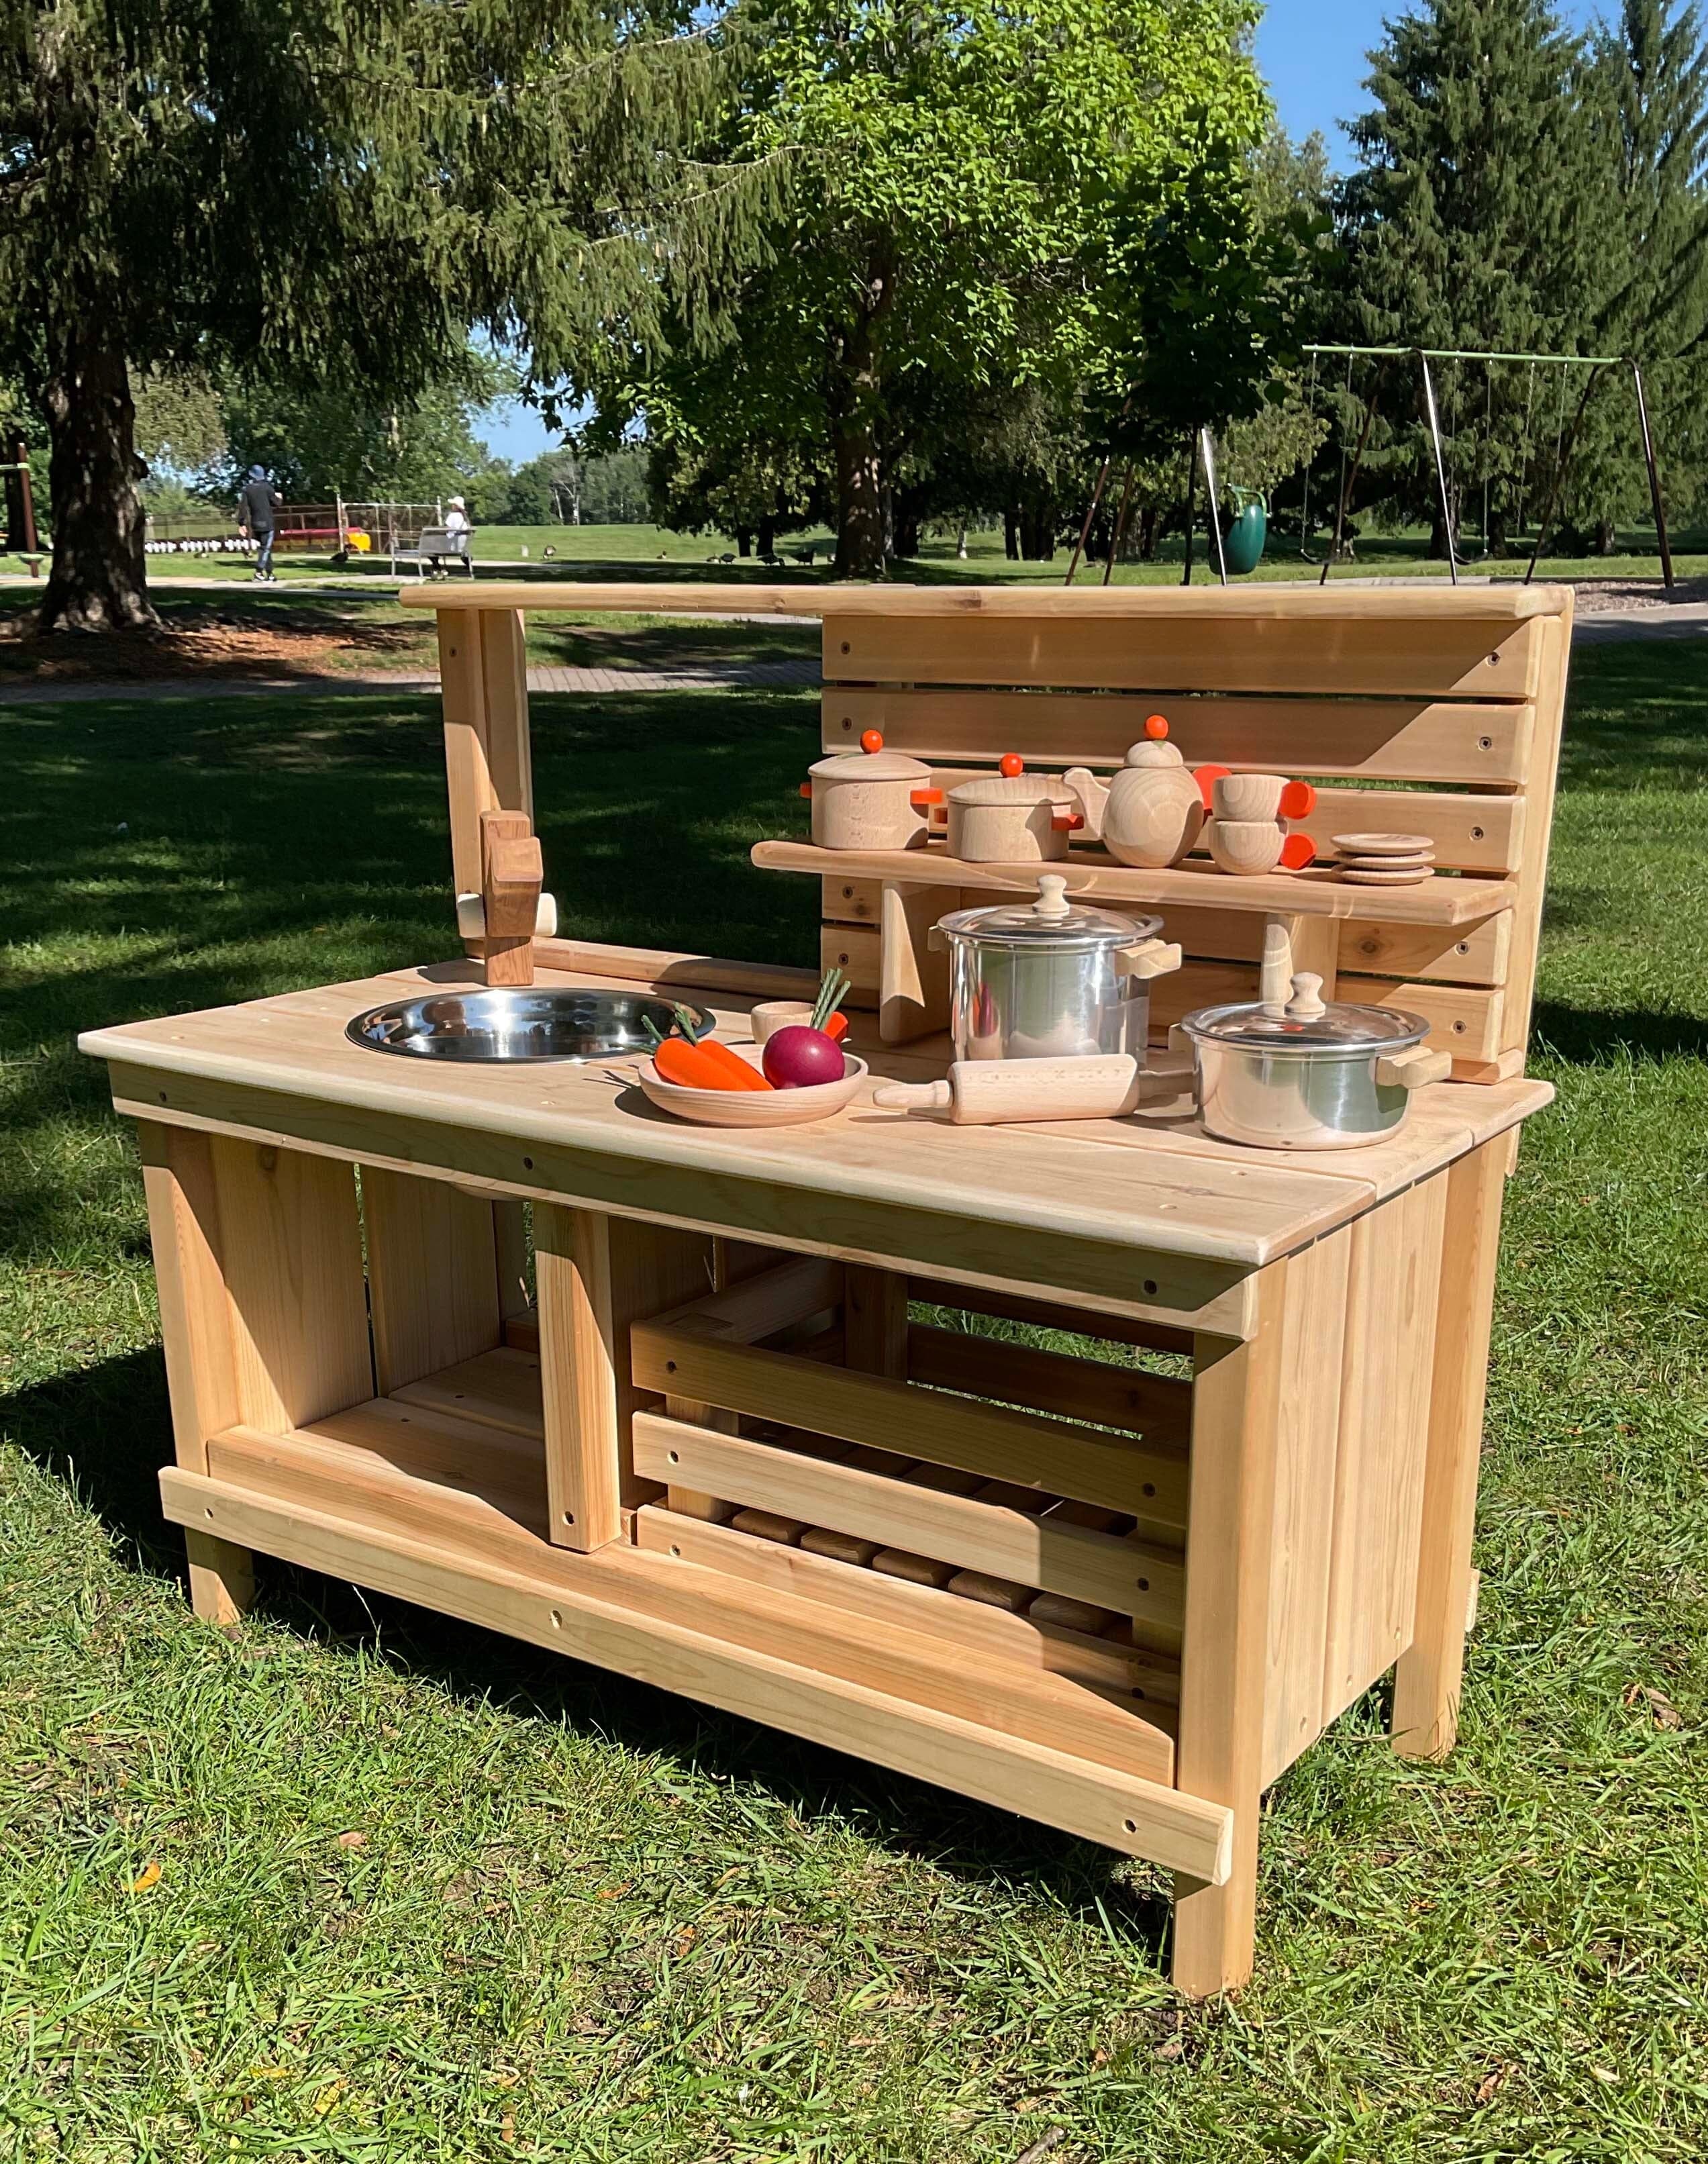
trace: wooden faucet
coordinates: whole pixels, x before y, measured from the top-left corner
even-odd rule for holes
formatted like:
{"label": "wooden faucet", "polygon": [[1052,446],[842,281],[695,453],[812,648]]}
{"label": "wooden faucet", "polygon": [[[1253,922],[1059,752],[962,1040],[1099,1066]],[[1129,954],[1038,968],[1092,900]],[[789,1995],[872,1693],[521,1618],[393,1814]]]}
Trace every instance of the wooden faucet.
{"label": "wooden faucet", "polygon": [[488,985],[526,985],[533,983],[533,943],[543,881],[543,860],[539,844],[526,813],[490,810],[481,813],[481,890],[484,915],[485,977]]}

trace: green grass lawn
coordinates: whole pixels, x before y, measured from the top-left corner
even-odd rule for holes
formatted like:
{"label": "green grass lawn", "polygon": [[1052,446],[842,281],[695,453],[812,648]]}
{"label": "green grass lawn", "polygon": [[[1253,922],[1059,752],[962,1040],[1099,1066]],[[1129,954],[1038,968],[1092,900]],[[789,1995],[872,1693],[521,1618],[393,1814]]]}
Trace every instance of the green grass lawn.
{"label": "green grass lawn", "polygon": [[[96,704],[8,712],[0,871],[5,925],[0,1283],[0,2156],[125,2160],[518,2158],[1009,2164],[1053,2128],[1064,2164],[1589,2164],[1697,2159],[1708,2139],[1708,1217],[1707,677],[1690,649],[1621,643],[1576,662],[1534,1061],[1561,1100],[1528,1130],[1507,1214],[1478,1549],[1484,1584],[1458,1753],[1439,1769],[1394,1757],[1374,1693],[1285,1776],[1269,1800],[1256,1983],[1235,2004],[1182,2010],[1164,1982],[1159,1882],[1102,1851],[636,1686],[284,1567],[264,1565],[260,1607],[230,1641],[192,1621],[152,1481],[171,1445],[134,1150],[71,1041],[77,1028],[349,975],[451,950],[436,703],[407,696]],[[550,876],[570,932],[800,960],[812,952],[812,885],[753,872],[747,843],[780,822],[816,740],[809,697],[707,695],[536,701],[536,769]]]}
{"label": "green grass lawn", "polygon": [[[780,570],[749,558],[721,562],[734,544],[718,535],[680,533],[649,524],[481,528],[475,533],[476,562],[509,567],[504,575],[574,580],[618,578],[641,582],[710,580],[737,583],[817,582],[827,578],[835,538],[823,528],[785,536],[778,544],[786,561]],[[967,558],[959,558],[953,538],[930,537],[906,575],[917,581],[1061,584],[1071,555],[1066,547],[1048,561],[1008,562],[999,530],[985,529],[969,535]],[[1355,561],[1335,566],[1332,577],[1448,575],[1448,566],[1427,558],[1425,533],[1361,533]],[[1553,556],[1542,559],[1537,575],[1553,580],[1658,579],[1660,572],[1651,533],[1635,528],[1621,536],[1621,553],[1606,559]],[[392,583],[389,559],[355,559],[336,573],[327,558],[285,553],[276,558],[280,588],[297,592],[307,586],[364,579]],[[150,580],[186,577],[247,587],[254,582],[247,558],[149,558]],[[1313,542],[1314,562],[1302,557],[1295,541],[1274,533],[1255,578],[1307,580],[1319,576],[1327,537]],[[1164,539],[1155,563],[1122,562],[1115,570],[1113,584],[1172,585],[1181,580],[1185,544],[1176,534]],[[1682,530],[1673,537],[1675,572],[1680,579],[1708,576],[1708,534]],[[1521,554],[1496,562],[1462,564],[1466,576],[1521,577],[1528,559]],[[1213,582],[1206,533],[1195,541],[1195,580]],[[24,574],[24,559],[0,553],[0,575]],[[1101,580],[1103,566],[1091,563],[1078,575],[1087,582]],[[810,544],[815,566],[803,567],[794,559]]]}

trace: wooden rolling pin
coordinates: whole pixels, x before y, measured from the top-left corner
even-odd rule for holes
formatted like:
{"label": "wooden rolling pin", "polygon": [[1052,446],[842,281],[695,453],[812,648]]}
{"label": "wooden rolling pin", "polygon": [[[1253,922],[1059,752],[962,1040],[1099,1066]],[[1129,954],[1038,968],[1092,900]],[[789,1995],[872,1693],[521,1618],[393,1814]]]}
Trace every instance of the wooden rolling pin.
{"label": "wooden rolling pin", "polygon": [[981,1124],[1113,1117],[1133,1112],[1139,1100],[1139,1064],[1132,1055],[1118,1055],[963,1062],[952,1064],[947,1079],[927,1084],[885,1084],[875,1090],[872,1103],[880,1109],[948,1111],[954,1124]]}

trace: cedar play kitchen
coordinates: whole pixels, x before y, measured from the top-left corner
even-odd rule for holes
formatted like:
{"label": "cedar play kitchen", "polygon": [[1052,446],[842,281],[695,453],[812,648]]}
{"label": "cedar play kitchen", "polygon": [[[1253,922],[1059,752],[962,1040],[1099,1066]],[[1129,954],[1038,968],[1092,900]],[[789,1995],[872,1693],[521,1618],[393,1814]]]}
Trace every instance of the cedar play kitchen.
{"label": "cedar play kitchen", "polygon": [[[1451,1747],[1475,1584],[1470,1545],[1501,1199],[1521,1122],[1552,1095],[1523,1072],[1572,615],[1568,590],[1106,590],[480,586],[405,596],[439,612],[459,961],[91,1033],[120,1110],[139,1126],[176,1443],[160,1492],[187,1539],[197,1612],[229,1621],[250,1598],[256,1550],[570,1653],[1151,1861],[1175,1873],[1174,1978],[1191,1994],[1237,1986],[1252,1967],[1262,1793],[1359,1696],[1392,1670],[1394,1747],[1431,1757]],[[759,840],[759,866],[818,882],[821,951],[801,969],[554,938],[534,830],[522,612],[660,607],[823,618],[824,688],[809,838]],[[645,1043],[711,1042],[752,1068],[799,1017],[756,1043],[755,1004],[814,1001],[826,971],[847,980],[849,1099],[828,1117],[767,1128],[712,1126],[652,1101]],[[1312,837],[1422,837],[1432,877],[1368,885],[1325,864],[1227,875],[1205,851],[1201,829],[1220,775],[1309,781]],[[1055,867],[955,857],[936,799],[1001,771],[1091,781]],[[1078,1333],[1080,1356],[997,1335],[1017,1322]],[[730,1106],[806,1095],[728,1089]]]}

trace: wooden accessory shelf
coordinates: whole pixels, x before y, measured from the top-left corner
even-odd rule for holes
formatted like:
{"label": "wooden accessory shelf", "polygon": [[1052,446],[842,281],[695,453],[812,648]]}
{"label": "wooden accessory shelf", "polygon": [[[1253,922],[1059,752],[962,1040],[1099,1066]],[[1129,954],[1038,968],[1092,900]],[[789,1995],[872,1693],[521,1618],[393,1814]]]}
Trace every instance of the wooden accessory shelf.
{"label": "wooden accessory shelf", "polygon": [[[1407,923],[1389,897],[1337,890],[1333,917],[1290,912],[1296,939],[1392,939],[1422,964],[1448,952],[1466,980],[1419,975],[1444,1003],[1480,991],[1501,1003],[1476,1038],[1478,1079],[1420,1090],[1402,1132],[1365,1151],[1274,1157],[1217,1142],[1166,1085],[1131,1118],[975,1129],[873,1108],[870,1085],[941,1074],[947,1049],[926,1034],[889,1041],[875,968],[850,1037],[873,1072],[853,1107],[825,1127],[754,1134],[681,1127],[593,1068],[468,1069],[375,1057],[343,1036],[354,1012],[434,983],[479,982],[476,959],[92,1033],[84,1048],[110,1063],[115,1105],[139,1127],[176,1443],[160,1487],[166,1515],[184,1527],[197,1612],[230,1623],[252,1598],[255,1551],[345,1578],[718,1705],[1154,1862],[1175,1873],[1175,1980],[1196,1995],[1238,1986],[1253,1964],[1261,1794],[1353,1699],[1394,1669],[1395,1748],[1434,1757],[1451,1747],[1474,1582],[1469,1552],[1501,1192],[1521,1125],[1552,1093],[1511,1073],[1504,1037],[1527,1003],[1549,786],[1534,747],[1556,735],[1569,602],[1445,608],[1435,594],[1416,616],[1358,595],[1315,620],[1301,597],[1226,612],[1218,665],[1249,700],[1254,638],[1272,677],[1338,643],[1353,721],[1310,699],[1353,757],[1408,733],[1407,765],[1463,761],[1463,737],[1416,719],[1418,696],[1529,712],[1474,725],[1527,807],[1499,829],[1511,864],[1434,883],[1512,890],[1492,916]],[[1112,705],[1156,654],[1176,675],[1203,668],[1205,608],[1138,607],[952,609],[906,594],[815,596],[861,670],[907,669],[897,700],[970,664],[945,624],[1009,683],[1067,667],[1055,635],[1069,617]],[[481,889],[483,812],[532,817],[519,617],[479,587],[441,616],[456,888]],[[752,1001],[797,993],[815,973],[534,938],[539,981],[650,985],[710,1006],[724,1037],[740,1037]],[[791,860],[824,878],[827,943],[888,918],[898,940],[949,905],[938,885]],[[1199,969],[1252,968],[1269,910],[1175,907],[1164,929],[1190,924]],[[918,709],[933,756],[974,757],[961,706]],[[1077,1334],[1070,1352],[992,1336],[1013,1321]],[[1085,752],[1082,713],[1033,716]],[[560,606],[618,605],[619,590],[566,589]],[[850,700],[828,690],[827,738]]]}

